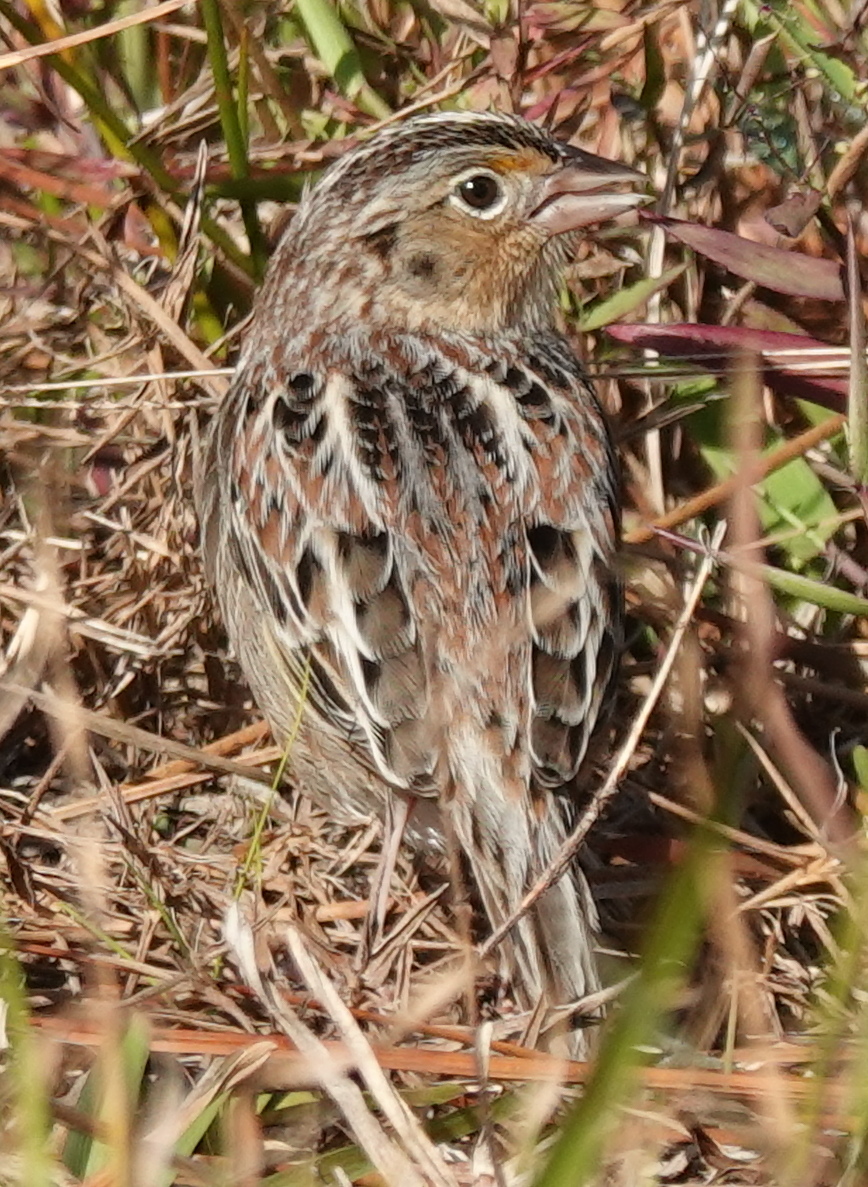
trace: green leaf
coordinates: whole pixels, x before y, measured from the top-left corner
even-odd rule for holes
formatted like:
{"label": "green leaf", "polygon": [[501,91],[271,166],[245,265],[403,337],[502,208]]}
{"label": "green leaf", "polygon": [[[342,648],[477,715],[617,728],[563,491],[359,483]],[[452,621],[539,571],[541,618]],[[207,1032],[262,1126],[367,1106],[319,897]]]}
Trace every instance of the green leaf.
{"label": "green leaf", "polygon": [[798,458],[766,476],[758,490],[760,500],[759,511],[764,530],[771,537],[780,536],[779,546],[794,561],[802,564],[820,553],[841,523],[841,516],[822,482],[808,463],[802,458]]}
{"label": "green leaf", "polygon": [[352,40],[347,32],[330,0],[296,0],[296,11],[304,25],[309,40],[315,52],[343,94],[357,103],[360,109],[378,119],[385,119],[391,114],[390,109],[367,82],[364,76],[359,55]]}
{"label": "green leaf", "polygon": [[207,1103],[175,1143],[174,1154],[182,1157],[191,1155],[195,1150],[221,1110],[227,1103],[231,1096],[230,1092],[225,1092]]}
{"label": "green leaf", "polygon": [[629,1101],[633,1093],[638,1068],[649,1061],[648,1046],[653,1043],[664,1014],[673,1007],[678,990],[689,973],[712,881],[709,868],[721,846],[719,838],[703,824],[696,829],[685,855],[660,898],[654,916],[644,932],[646,939],[634,979],[625,991],[618,1011],[607,1023],[600,1052],[584,1094],[561,1129],[546,1166],[536,1180],[535,1187],[578,1187],[599,1180],[601,1147],[621,1115],[618,1106]]}
{"label": "green leaf", "polygon": [[[50,1187],[55,1181],[51,1141],[51,1111],[45,1059],[38,1036],[32,1030],[23,973],[5,928],[5,921],[0,917],[0,1012],[3,1016],[3,1033],[9,1048],[3,1052],[3,1073],[0,1090],[0,1181],[5,1182],[2,1176],[4,1155],[19,1159],[19,1170],[13,1181],[32,1187]],[[14,1129],[7,1129],[8,1111],[14,1119]],[[12,1149],[7,1148],[12,1133]]]}
{"label": "green leaf", "polygon": [[749,0],[745,0],[745,8],[755,21],[764,21],[777,29],[788,48],[794,52],[804,66],[814,68],[844,102],[853,103],[858,99],[859,84],[855,73],[842,61],[819,49],[817,32],[804,20],[797,7],[788,0],[771,0],[760,7]]}
{"label": "green leaf", "polygon": [[[232,176],[236,180],[245,180],[249,172],[247,144],[233,90],[224,36],[219,0],[202,0],[201,9],[206,30],[208,50],[214,81],[217,104]],[[265,238],[260,226],[255,201],[245,198],[239,203],[250,248],[251,258],[257,276],[261,276],[266,262],[266,249]]]}
{"label": "green leaf", "polygon": [[[150,1030],[143,1016],[133,1014],[116,1050],[106,1044],[97,1063],[89,1072],[77,1108],[100,1128],[109,1116],[117,1116],[119,1109],[123,1109],[132,1122],[142,1091],[142,1081],[150,1054]],[[105,1144],[85,1132],[72,1130],[63,1146],[63,1163],[76,1177],[87,1178],[95,1174],[106,1165],[109,1151]],[[109,1059],[115,1062],[114,1070],[120,1069],[123,1078],[124,1102],[107,1098],[106,1064]]]}
{"label": "green leaf", "polygon": [[660,277],[646,278],[618,291],[612,296],[598,303],[589,311],[579,318],[579,327],[582,331],[589,332],[603,327],[625,316],[644,303],[655,293],[665,288],[685,271],[688,265],[681,264],[667,270]]}
{"label": "green leaf", "polygon": [[[840,525],[840,513],[823,483],[805,459],[799,457],[767,475],[755,488],[757,495],[757,509],[763,533],[772,538],[795,566],[800,567],[823,551],[826,543]],[[689,418],[691,429],[704,459],[718,480],[724,480],[736,472],[737,462],[731,449],[723,443],[725,435],[723,401],[708,405]],[[774,436],[767,447],[771,450],[780,445],[780,437]]]}
{"label": "green leaf", "polygon": [[863,791],[868,792],[868,747],[857,745],[852,752],[852,759],[857,778]]}
{"label": "green leaf", "polygon": [[823,582],[768,565],[758,565],[755,571],[773,588],[792,597],[840,614],[862,616],[868,615],[868,600]]}
{"label": "green leaf", "polygon": [[848,393],[848,436],[850,472],[856,483],[864,489],[868,484],[868,362],[866,358],[866,331],[859,257],[857,248],[854,222],[851,218],[847,239],[847,255],[849,342],[851,354]]}
{"label": "green leaf", "polygon": [[651,22],[645,29],[643,35],[643,43],[645,74],[645,81],[638,102],[648,114],[654,112],[663,93],[666,83],[666,69],[659,42],[660,32],[659,22]]}

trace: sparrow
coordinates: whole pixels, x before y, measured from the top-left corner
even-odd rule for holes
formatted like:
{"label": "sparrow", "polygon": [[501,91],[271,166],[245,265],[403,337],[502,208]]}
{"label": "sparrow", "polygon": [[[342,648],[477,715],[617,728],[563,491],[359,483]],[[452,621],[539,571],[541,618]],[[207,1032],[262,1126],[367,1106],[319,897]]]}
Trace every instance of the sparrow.
{"label": "sparrow", "polygon": [[[618,470],[607,423],[582,366],[557,323],[558,284],[583,228],[631,209],[642,197],[623,190],[642,175],[563,142],[515,115],[467,113],[425,114],[385,128],[348,150],[305,194],[269,264],[231,386],[206,435],[196,482],[202,553],[225,624],[257,703],[287,751],[290,777],[325,813],[352,825],[403,807],[408,841],[426,849],[453,846],[485,928],[503,923],[567,836],[589,742],[608,700],[621,643],[621,595],[615,561],[619,529]],[[552,887],[510,931],[501,966],[523,1005],[574,1002],[596,989],[593,902],[577,869]]]}

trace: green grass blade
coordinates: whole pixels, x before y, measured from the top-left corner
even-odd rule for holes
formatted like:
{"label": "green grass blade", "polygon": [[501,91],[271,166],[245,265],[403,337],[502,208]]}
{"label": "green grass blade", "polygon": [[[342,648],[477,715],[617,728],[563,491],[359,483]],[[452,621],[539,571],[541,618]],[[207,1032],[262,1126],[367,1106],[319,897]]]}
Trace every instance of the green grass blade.
{"label": "green grass blade", "polygon": [[[152,179],[161,191],[182,201],[184,197],[180,184],[165,168],[159,158],[144,144],[134,139],[127,125],[113,110],[98,87],[60,55],[50,55],[45,59],[65,82],[80,95],[111,151],[121,159],[134,160]],[[232,263],[249,275],[254,275],[253,265],[225,231],[211,219],[203,216],[201,223],[202,229]],[[43,45],[43,38],[38,26],[24,18],[7,0],[0,0],[0,14],[33,46]]]}
{"label": "green grass blade", "polygon": [[866,331],[860,270],[856,239],[856,219],[851,215],[847,241],[847,283],[850,359],[850,366],[848,398],[848,438],[851,476],[862,489],[868,486],[868,362],[866,358]]}
{"label": "green grass blade", "polygon": [[629,1102],[639,1067],[649,1059],[641,1049],[656,1040],[658,1027],[687,974],[704,913],[709,884],[709,865],[721,841],[705,826],[694,833],[687,855],[659,902],[635,979],[626,992],[618,1013],[608,1025],[596,1065],[583,1096],[564,1125],[546,1166],[536,1181],[535,1187],[579,1187],[595,1178],[599,1172],[601,1148],[618,1117],[618,1106]]}
{"label": "green grass blade", "polygon": [[769,586],[780,592],[814,605],[840,614],[862,616],[868,615],[868,600],[820,581],[768,565],[760,565],[755,567],[758,575],[767,582]]}
{"label": "green grass blade", "polygon": [[[227,55],[219,0],[202,0],[201,6],[206,33],[209,58],[211,65],[220,120],[225,140],[230,169],[234,179],[243,180],[248,177],[249,167],[246,138],[243,133],[232,85]],[[245,198],[239,203],[249,243],[255,273],[261,276],[266,260],[265,240],[258,218],[255,201]]]}
{"label": "green grass blade", "polygon": [[150,1054],[150,1031],[143,1015],[133,1015],[114,1050],[104,1045],[97,1063],[90,1072],[79,1102],[79,1109],[94,1120],[97,1126],[113,1139],[110,1145],[87,1134],[72,1131],[64,1147],[64,1162],[69,1170],[81,1177],[89,1177],[104,1169],[113,1158],[128,1156],[126,1145],[132,1133],[142,1090],[144,1076]]}
{"label": "green grass blade", "polygon": [[0,1152],[17,1156],[20,1166],[19,1182],[30,1187],[50,1187],[55,1180],[52,1171],[54,1164],[50,1151],[51,1120],[47,1086],[44,1081],[44,1059],[40,1058],[35,1037],[30,1027],[30,1018],[22,972],[4,928],[0,924],[0,1006],[5,1006],[5,1018],[2,1027],[10,1047],[4,1054],[7,1081],[10,1091],[14,1129],[4,1117],[0,1132],[4,1140],[13,1135],[14,1146]]}
{"label": "green grass blade", "polygon": [[[123,30],[116,35],[116,58],[123,71],[123,80],[136,105],[138,115],[158,106],[161,101],[153,64],[151,32],[147,24],[140,23]],[[132,14],[139,10],[138,0],[124,0],[115,10],[118,17]]]}
{"label": "green grass blade", "polygon": [[616,292],[613,296],[601,301],[579,319],[579,328],[585,332],[597,330],[614,322],[625,316],[644,303],[655,293],[665,289],[674,280],[687,270],[688,264],[684,263],[667,270],[661,276],[644,278],[635,283]]}
{"label": "green grass blade", "polygon": [[354,44],[330,0],[297,0],[296,7],[297,13],[303,24],[312,47],[341,92],[356,103],[361,110],[378,119],[385,119],[391,114],[390,109],[370,86],[364,76],[359,56]]}
{"label": "green grass blade", "polygon": [[851,755],[856,776],[862,791],[868,793],[868,748],[862,745],[858,745],[854,747]]}
{"label": "green grass blade", "polygon": [[834,92],[847,103],[857,103],[859,86],[856,75],[844,62],[819,49],[817,33],[801,16],[796,5],[787,0],[773,0],[760,6],[749,0],[745,0],[745,7],[753,22],[776,28],[782,39],[807,68],[815,68]]}

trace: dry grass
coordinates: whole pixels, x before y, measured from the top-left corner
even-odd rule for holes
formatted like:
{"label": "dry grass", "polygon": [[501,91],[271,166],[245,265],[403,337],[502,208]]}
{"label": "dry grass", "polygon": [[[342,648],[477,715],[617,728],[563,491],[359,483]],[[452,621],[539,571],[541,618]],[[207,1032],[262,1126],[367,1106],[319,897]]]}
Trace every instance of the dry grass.
{"label": "dry grass", "polygon": [[[675,369],[655,364],[646,327],[680,321],[859,343],[867,234],[864,112],[868,49],[862,5],[692,6],[539,2],[517,14],[501,0],[330,6],[306,0],[243,11],[233,4],[20,8],[0,0],[4,91],[0,106],[0,442],[4,499],[0,511],[0,860],[4,881],[0,1002],[0,1184],[127,1184],[478,1183],[519,1178],[541,1184],[770,1183],[811,1187],[865,1182],[865,874],[860,829],[866,774],[866,380],[847,355],[797,357],[782,371],[745,353],[719,365],[719,341],[700,329]],[[592,1065],[564,1065],[532,1050],[535,1029],[490,972],[477,1019],[465,1011],[466,954],[437,879],[405,855],[396,873],[385,933],[366,954],[362,931],[380,831],[343,832],[290,791],[270,792],[279,758],[245,691],[202,582],[189,489],[198,432],[224,387],[268,241],[300,187],[352,137],[401,109],[453,105],[518,109],[650,174],[660,212],[791,251],[793,275],[739,272],[731,245],[705,241],[694,255],[659,223],[606,230],[576,260],[564,308],[623,433],[630,639],[611,750],[592,783],[586,823],[600,815],[583,849],[603,917],[611,1015]],[[820,299],[809,257],[846,261],[846,299]],[[625,350],[601,329],[613,320],[643,326]]]}

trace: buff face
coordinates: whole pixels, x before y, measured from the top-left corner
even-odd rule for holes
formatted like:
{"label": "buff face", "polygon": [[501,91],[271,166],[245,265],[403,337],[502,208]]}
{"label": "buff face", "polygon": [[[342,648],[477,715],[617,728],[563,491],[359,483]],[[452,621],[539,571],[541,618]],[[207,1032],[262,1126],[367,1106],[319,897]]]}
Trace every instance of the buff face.
{"label": "buff face", "polygon": [[[420,118],[372,139],[331,169],[304,201],[279,255],[285,265],[320,277],[323,317],[356,316],[381,324],[400,323],[420,329],[446,329],[488,333],[519,327],[527,329],[550,323],[559,270],[569,257],[572,237],[585,226],[637,206],[640,197],[624,190],[640,176],[632,170],[557,141],[531,125],[504,117],[466,116]],[[383,157],[394,157],[388,169],[382,168]],[[341,251],[329,245],[340,235]]]}

